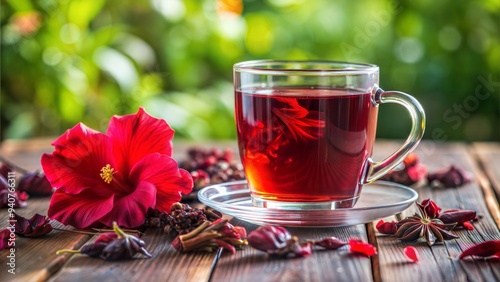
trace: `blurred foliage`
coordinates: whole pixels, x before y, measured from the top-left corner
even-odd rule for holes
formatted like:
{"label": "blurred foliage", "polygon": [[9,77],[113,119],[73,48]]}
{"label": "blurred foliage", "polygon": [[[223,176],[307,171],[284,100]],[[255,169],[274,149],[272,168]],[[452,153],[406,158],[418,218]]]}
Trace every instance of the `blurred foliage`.
{"label": "blurred foliage", "polygon": [[[264,58],[285,59],[323,59],[374,63],[381,67],[381,84],[384,89],[395,89],[411,93],[424,105],[428,118],[426,138],[454,140],[500,140],[500,76],[500,35],[499,28],[500,0],[461,1],[449,0],[398,1],[394,0],[266,0],[152,0],[148,1],[114,0],[1,0],[1,138],[23,138],[35,136],[57,135],[81,121],[94,128],[104,131],[111,115],[133,113],[142,105],[153,115],[165,118],[176,131],[178,137],[202,139],[235,138],[233,112],[232,65],[239,61]],[[379,116],[378,138],[405,138],[409,130],[409,119],[406,112],[397,106],[382,105]]]}

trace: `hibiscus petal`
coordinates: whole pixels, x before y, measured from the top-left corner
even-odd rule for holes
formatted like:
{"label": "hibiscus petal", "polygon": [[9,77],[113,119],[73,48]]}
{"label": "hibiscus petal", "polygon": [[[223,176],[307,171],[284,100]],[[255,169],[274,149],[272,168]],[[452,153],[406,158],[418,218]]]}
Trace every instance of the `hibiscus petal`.
{"label": "hibiscus petal", "polygon": [[111,145],[109,137],[103,134],[93,130],[80,123],[62,135],[53,143],[55,150],[52,154],[43,154],[41,161],[42,167],[47,178],[52,186],[59,189],[63,192],[73,194],[78,194],[83,190],[104,184],[99,171],[107,164],[113,165]]}
{"label": "hibiscus petal", "polygon": [[113,207],[114,194],[108,196],[102,193],[99,193],[99,190],[93,188],[94,192],[87,189],[76,195],[67,194],[58,189],[54,194],[53,194],[49,205],[48,214],[49,218],[57,220],[66,225],[70,225],[79,228],[86,228],[95,225],[100,219],[111,211]]}
{"label": "hibiscus petal", "polygon": [[132,169],[130,177],[133,183],[138,183],[141,181],[149,182],[155,186],[157,190],[156,205],[156,209],[163,211],[169,211],[172,204],[181,200],[181,194],[188,194],[192,191],[193,185],[193,180],[190,173],[183,169],[179,169],[176,161],[172,158],[166,155],[156,154],[152,154],[145,157],[136,164]]}
{"label": "hibiscus petal", "polygon": [[[11,230],[6,228],[0,231],[0,250],[10,248],[12,244],[10,246],[9,243],[10,242],[9,240],[11,237]],[[12,238],[14,238],[13,235]]]}
{"label": "hibiscus petal", "polygon": [[156,198],[156,189],[154,185],[145,181],[141,181],[138,185],[134,192],[126,196],[120,198],[116,197],[112,210],[104,217],[99,221],[109,227],[113,226],[113,221],[116,221],[118,225],[127,228],[135,228],[140,226],[144,223],[147,210],[155,206]]}
{"label": "hibiscus petal", "polygon": [[150,154],[155,153],[165,154],[171,156],[172,154],[172,142],[174,131],[165,120],[155,118],[146,113],[142,107],[138,111],[135,115],[115,116],[110,120],[109,126],[106,134],[110,137],[113,143],[114,154],[116,161],[119,165],[118,169],[127,172],[140,160],[144,157]]}

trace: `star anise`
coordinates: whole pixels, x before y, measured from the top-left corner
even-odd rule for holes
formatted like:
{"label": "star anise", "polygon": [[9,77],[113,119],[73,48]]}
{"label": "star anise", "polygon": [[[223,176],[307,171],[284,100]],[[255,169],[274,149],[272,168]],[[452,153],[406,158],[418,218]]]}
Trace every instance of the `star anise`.
{"label": "star anise", "polygon": [[460,238],[449,231],[455,227],[456,223],[450,224],[445,224],[439,219],[429,217],[426,212],[423,206],[417,204],[420,214],[417,213],[398,222],[396,226],[398,231],[393,236],[403,241],[413,241],[417,240],[421,237],[425,237],[428,245],[431,246],[436,242],[442,242],[445,240]]}

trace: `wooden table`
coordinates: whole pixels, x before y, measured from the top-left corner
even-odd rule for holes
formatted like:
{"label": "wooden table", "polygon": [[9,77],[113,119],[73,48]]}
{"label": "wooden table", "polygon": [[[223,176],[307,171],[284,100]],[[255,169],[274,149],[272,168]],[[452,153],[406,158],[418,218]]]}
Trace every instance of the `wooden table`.
{"label": "wooden table", "polygon": [[[142,237],[153,256],[150,260],[139,258],[127,261],[109,262],[80,255],[56,255],[55,251],[61,249],[76,249],[93,240],[94,236],[60,231],[54,231],[39,239],[16,238],[16,275],[8,274],[6,263],[7,250],[0,251],[0,280],[5,281],[221,281],[423,281],[500,281],[500,259],[478,259],[458,260],[460,252],[476,243],[500,238],[500,213],[498,201],[500,194],[500,143],[480,143],[474,144],[425,142],[421,143],[417,151],[422,161],[431,171],[453,164],[463,168],[473,176],[473,181],[463,187],[438,189],[425,186],[413,187],[419,194],[419,201],[430,197],[443,208],[475,209],[483,217],[474,224],[475,229],[471,231],[461,229],[452,231],[461,238],[429,247],[423,242],[407,243],[379,234],[374,227],[376,222],[347,227],[327,228],[290,228],[291,233],[305,239],[310,239],[334,236],[344,240],[356,237],[375,245],[379,254],[370,258],[351,254],[346,246],[336,251],[317,251],[305,258],[276,259],[254,249],[247,247],[233,255],[221,252],[179,254],[171,245],[173,237],[155,229],[147,229]],[[40,169],[39,158],[43,152],[51,152],[50,138],[26,141],[8,141],[3,143],[0,152],[2,156],[28,169]],[[27,208],[15,210],[22,216],[30,216],[36,212],[46,215],[49,198],[31,198]],[[376,145],[376,159],[385,156],[399,146],[399,141],[379,141]],[[404,247],[410,245],[416,247],[421,260],[412,264],[403,254]],[[174,143],[175,159],[184,159],[184,150],[194,144],[178,141]],[[208,147],[236,147],[235,141],[197,144]],[[232,224],[245,226],[249,232],[257,226],[232,218]],[[7,223],[7,210],[0,210],[0,228],[4,228]],[[413,214],[417,209],[413,206],[403,212],[403,217]],[[56,223],[57,228],[68,228]]]}

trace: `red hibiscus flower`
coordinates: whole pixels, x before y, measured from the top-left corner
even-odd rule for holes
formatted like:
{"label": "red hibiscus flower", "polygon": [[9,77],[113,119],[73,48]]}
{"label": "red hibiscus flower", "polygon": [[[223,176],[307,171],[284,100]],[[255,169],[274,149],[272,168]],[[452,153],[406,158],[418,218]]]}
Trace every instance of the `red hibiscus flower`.
{"label": "red hibiscus flower", "polygon": [[181,194],[187,194],[192,191],[193,181],[188,171],[178,168],[178,164],[171,156],[174,131],[164,120],[153,118],[140,108],[137,114],[111,118],[106,134],[95,131],[80,123],[52,142],[55,149],[52,154],[43,154],[41,161],[45,175],[56,190],[51,199],[48,214],[50,218],[78,228],[102,225],[111,227],[114,221],[126,228],[134,228],[143,224],[148,207],[160,210],[169,210],[171,205],[181,199]]}

